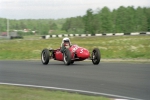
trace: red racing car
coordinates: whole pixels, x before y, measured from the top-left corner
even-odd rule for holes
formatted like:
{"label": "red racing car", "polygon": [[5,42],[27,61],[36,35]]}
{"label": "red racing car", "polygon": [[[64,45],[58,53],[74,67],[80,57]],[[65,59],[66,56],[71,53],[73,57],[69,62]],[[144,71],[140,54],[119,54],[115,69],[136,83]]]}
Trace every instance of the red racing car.
{"label": "red racing car", "polygon": [[93,49],[92,54],[90,54],[90,52],[86,49],[82,47],[80,47],[78,45],[74,45],[70,46],[71,47],[65,49],[64,53],[61,52],[59,47],[59,49],[52,50],[54,49],[43,49],[43,50],[41,54],[41,60],[44,65],[47,65],[48,64],[50,59],[53,59],[59,61],[63,61],[64,63],[64,64],[68,65],[72,64],[76,61],[82,61],[86,59],[89,59],[93,61],[91,62],[95,65],[98,65],[100,62],[101,57],[100,50],[97,48]]}

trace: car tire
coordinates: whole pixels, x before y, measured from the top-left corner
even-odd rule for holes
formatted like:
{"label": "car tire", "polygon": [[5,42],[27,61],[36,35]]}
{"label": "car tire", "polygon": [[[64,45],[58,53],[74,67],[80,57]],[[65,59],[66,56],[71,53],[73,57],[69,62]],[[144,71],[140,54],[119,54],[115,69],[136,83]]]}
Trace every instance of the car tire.
{"label": "car tire", "polygon": [[63,54],[63,60],[65,65],[70,65],[71,63],[71,54],[69,50],[70,49],[66,49]]}
{"label": "car tire", "polygon": [[49,62],[50,57],[50,53],[48,49],[44,49],[41,54],[41,60],[43,64],[43,65],[47,65]]}
{"label": "car tire", "polygon": [[94,48],[92,52],[92,61],[94,65],[98,65],[100,62],[101,57],[100,50],[98,48]]}

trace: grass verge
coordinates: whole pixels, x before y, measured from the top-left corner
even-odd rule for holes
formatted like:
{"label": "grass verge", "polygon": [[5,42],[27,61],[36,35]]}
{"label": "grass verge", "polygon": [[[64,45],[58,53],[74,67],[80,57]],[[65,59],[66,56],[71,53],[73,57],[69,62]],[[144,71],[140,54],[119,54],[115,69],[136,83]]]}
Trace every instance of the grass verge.
{"label": "grass verge", "polygon": [[[123,36],[105,37],[72,37],[70,38],[73,45],[74,44],[78,44],[78,45],[86,48],[90,51],[92,51],[93,48],[98,48],[101,50],[101,54],[102,58],[108,59],[109,58],[113,59],[117,58],[121,58],[123,59],[127,58],[131,59],[135,58],[142,59],[150,59],[150,36],[148,35],[146,36]],[[28,39],[29,37],[25,38],[27,39],[19,40],[0,40],[0,59],[40,59],[40,56],[42,49],[47,48],[52,48],[54,49],[59,48],[62,40],[62,38],[52,38],[44,40],[45,39]]]}
{"label": "grass verge", "polygon": [[0,100],[110,100],[110,99],[98,96],[91,96],[83,95],[75,93],[71,93],[58,91],[51,91],[43,89],[35,88],[20,87],[16,86],[0,85]]}

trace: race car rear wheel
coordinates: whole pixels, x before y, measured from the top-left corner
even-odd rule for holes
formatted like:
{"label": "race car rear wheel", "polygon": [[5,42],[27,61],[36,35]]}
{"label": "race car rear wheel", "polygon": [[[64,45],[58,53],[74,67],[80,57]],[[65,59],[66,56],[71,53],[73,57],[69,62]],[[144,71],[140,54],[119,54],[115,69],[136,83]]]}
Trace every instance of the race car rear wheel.
{"label": "race car rear wheel", "polygon": [[92,61],[94,65],[98,65],[100,62],[101,57],[100,50],[98,48],[94,48],[96,49],[93,49],[92,54]]}
{"label": "race car rear wheel", "polygon": [[49,63],[50,53],[48,49],[44,49],[41,54],[41,60],[44,65],[47,65]]}
{"label": "race car rear wheel", "polygon": [[69,65],[71,64],[71,54],[69,50],[70,49],[66,49],[63,54],[63,56],[64,64]]}

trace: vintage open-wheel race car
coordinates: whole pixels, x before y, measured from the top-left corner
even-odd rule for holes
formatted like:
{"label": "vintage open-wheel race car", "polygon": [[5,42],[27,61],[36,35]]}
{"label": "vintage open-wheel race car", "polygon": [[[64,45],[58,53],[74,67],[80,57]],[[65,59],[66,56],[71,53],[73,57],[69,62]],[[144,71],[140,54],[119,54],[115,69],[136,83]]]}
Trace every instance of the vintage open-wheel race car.
{"label": "vintage open-wheel race car", "polygon": [[93,49],[91,55],[90,53],[86,48],[80,47],[77,45],[71,45],[68,49],[67,47],[63,53],[62,53],[60,48],[58,49],[43,49],[41,55],[41,60],[44,65],[47,65],[49,63],[50,59],[53,59],[59,61],[63,61],[64,63],[64,64],[68,65],[72,64],[76,61],[82,61],[88,59],[92,60],[92,62],[94,65],[98,65],[100,62],[101,58],[101,54],[99,49],[97,48],[95,48]]}

